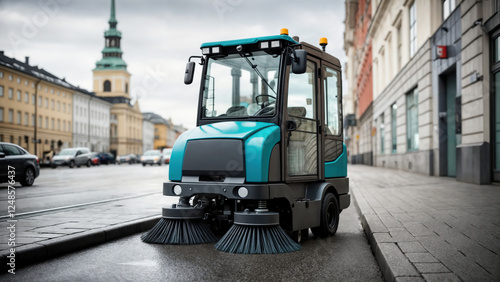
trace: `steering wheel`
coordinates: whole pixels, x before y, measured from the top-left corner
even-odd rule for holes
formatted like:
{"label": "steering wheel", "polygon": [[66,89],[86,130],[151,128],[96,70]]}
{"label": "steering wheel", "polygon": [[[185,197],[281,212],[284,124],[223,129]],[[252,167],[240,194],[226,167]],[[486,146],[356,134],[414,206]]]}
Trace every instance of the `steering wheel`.
{"label": "steering wheel", "polygon": [[274,112],[274,107],[271,105],[275,104],[275,101],[270,102],[268,101],[264,102],[261,104],[262,108],[258,110],[258,111],[254,113],[254,116],[263,115],[265,115],[271,113],[273,110]]}

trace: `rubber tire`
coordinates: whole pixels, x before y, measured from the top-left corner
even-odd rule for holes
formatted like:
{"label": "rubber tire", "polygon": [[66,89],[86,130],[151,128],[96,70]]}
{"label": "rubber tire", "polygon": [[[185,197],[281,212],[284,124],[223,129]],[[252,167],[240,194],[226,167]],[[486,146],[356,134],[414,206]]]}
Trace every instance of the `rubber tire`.
{"label": "rubber tire", "polygon": [[304,230],[295,231],[291,232],[291,237],[293,241],[300,244],[303,240],[307,239],[308,235],[308,229],[302,229]]}
{"label": "rubber tire", "polygon": [[145,167],[146,165],[146,163],[142,163],[142,166]]}
{"label": "rubber tire", "polygon": [[35,173],[32,167],[27,167],[24,174],[23,179],[20,180],[20,184],[23,186],[32,186],[34,182],[35,178]]}
{"label": "rubber tire", "polygon": [[91,167],[92,165],[92,161],[90,160],[88,160],[86,164],[87,167]]}
{"label": "rubber tire", "polygon": [[334,194],[328,192],[324,197],[322,204],[320,219],[320,226],[318,227],[310,228],[315,237],[325,238],[329,236],[333,236],[336,232],[338,228],[339,222],[339,207],[338,202]]}
{"label": "rubber tire", "polygon": [[72,159],[72,161],[70,161],[69,166],[69,168],[74,168],[75,167],[75,163]]}

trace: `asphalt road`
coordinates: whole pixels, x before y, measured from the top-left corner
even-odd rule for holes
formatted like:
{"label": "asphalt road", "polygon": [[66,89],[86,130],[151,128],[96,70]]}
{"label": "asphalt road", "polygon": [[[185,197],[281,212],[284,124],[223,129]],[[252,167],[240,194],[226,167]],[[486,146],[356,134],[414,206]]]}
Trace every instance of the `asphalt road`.
{"label": "asphalt road", "polygon": [[303,242],[301,251],[292,253],[275,255],[240,255],[223,253],[214,249],[212,244],[183,246],[173,245],[152,245],[141,242],[139,234],[121,239],[113,242],[21,269],[14,275],[6,275],[0,276],[1,281],[121,281],[264,281],[382,281],[381,273],[364,234],[355,208],[352,206],[341,213],[341,222],[336,236],[325,239],[316,239],[311,237]]}
{"label": "asphalt road", "polygon": [[[78,168],[59,167],[55,169],[49,168],[42,168],[39,177],[35,179],[34,185],[26,188],[16,183],[16,214],[89,203],[99,201],[156,193],[161,195],[163,182],[168,180],[168,165],[158,166],[143,166],[139,164],[124,164],[120,165],[103,165],[89,168],[85,166]],[[0,184],[0,216],[7,216],[7,208],[2,207],[7,204],[7,184]]]}

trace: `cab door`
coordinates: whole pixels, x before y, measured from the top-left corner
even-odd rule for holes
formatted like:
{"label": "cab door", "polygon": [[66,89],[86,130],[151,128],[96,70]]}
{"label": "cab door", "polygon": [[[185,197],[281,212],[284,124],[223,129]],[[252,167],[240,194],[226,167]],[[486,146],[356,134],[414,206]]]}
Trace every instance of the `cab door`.
{"label": "cab door", "polygon": [[318,130],[320,122],[319,121],[318,101],[319,85],[318,73],[320,65],[320,61],[308,55],[306,72],[302,74],[289,73],[286,94],[286,102],[284,110],[284,126],[287,128],[284,134],[285,158],[285,178],[287,182],[304,181],[313,181],[322,178],[322,169],[319,160],[319,155],[321,152],[318,147],[321,141]]}
{"label": "cab door", "polygon": [[345,177],[347,173],[346,170],[346,164],[337,160],[344,154],[342,120],[342,92],[341,71],[339,67],[324,61],[323,60],[322,73],[322,85],[323,89],[322,100],[323,104],[322,108],[324,112],[323,116],[323,126],[322,126],[324,138],[323,153],[325,168],[325,178],[340,177]]}

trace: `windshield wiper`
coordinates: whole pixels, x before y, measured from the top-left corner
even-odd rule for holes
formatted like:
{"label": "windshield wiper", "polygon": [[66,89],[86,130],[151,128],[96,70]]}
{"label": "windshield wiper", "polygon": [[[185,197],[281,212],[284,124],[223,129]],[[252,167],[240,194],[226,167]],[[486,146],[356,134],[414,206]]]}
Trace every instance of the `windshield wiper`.
{"label": "windshield wiper", "polygon": [[[247,62],[251,67],[268,87],[273,91],[275,95],[277,95],[276,91],[275,91],[265,78],[257,67],[257,65],[255,65],[249,60],[247,56],[246,56],[240,52],[239,51],[240,56],[242,56]],[[276,99],[275,96],[274,98]]]}

